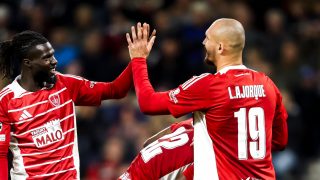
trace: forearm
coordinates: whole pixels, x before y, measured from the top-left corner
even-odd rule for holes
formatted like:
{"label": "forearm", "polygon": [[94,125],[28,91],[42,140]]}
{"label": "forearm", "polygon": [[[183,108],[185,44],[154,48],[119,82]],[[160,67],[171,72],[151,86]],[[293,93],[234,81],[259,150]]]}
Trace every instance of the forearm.
{"label": "forearm", "polygon": [[287,123],[285,119],[281,124],[277,124],[279,125],[273,127],[272,144],[272,151],[277,151],[282,150],[286,147],[288,140],[288,134]]}
{"label": "forearm", "polygon": [[166,92],[155,92],[149,80],[148,75],[146,61],[144,58],[134,58],[132,61],[132,66],[133,78],[136,92],[140,109],[143,113],[148,114],[156,115],[170,114],[167,103],[168,103],[168,93]]}
{"label": "forearm", "polygon": [[119,99],[125,97],[129,91],[133,83],[132,74],[132,67],[131,63],[129,63],[125,70],[113,81],[107,84],[105,88],[107,89],[104,93],[102,98],[103,100],[108,99]]}

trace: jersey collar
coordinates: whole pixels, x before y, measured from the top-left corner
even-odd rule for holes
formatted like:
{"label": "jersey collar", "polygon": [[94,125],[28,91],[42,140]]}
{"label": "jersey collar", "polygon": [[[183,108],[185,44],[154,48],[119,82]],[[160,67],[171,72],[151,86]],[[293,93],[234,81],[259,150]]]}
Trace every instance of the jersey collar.
{"label": "jersey collar", "polygon": [[20,85],[17,81],[17,80],[20,76],[21,75],[17,76],[13,82],[12,81],[11,87],[14,93],[14,98],[16,98],[20,96],[22,94],[26,92],[27,92],[24,88],[20,86]]}
{"label": "jersey collar", "polygon": [[228,66],[223,68],[219,71],[216,73],[224,74],[228,71],[230,70],[239,69],[248,69],[246,66],[242,65],[236,65],[232,66]]}

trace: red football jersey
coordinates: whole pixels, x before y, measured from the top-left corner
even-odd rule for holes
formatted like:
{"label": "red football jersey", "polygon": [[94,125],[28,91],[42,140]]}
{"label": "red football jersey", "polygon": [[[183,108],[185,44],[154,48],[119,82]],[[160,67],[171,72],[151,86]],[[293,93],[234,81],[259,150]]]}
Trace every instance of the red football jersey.
{"label": "red football jersey", "polygon": [[[16,80],[4,88],[0,93],[0,156],[6,156],[7,149],[10,142],[10,149],[13,154],[13,167],[10,172],[12,179],[32,179],[36,178],[45,179],[79,179],[79,156],[78,152],[75,110],[75,105],[100,105],[101,101],[108,98],[117,97],[119,92],[113,83],[94,82],[75,76],[56,73],[56,84],[50,89],[44,88],[35,92],[29,92],[22,88]],[[130,86],[130,77],[128,80],[120,79],[129,82],[124,86]],[[127,71],[126,76],[131,76],[131,70]],[[5,167],[4,164],[0,164],[1,167]],[[1,163],[7,163],[2,160]]]}
{"label": "red football jersey", "polygon": [[185,169],[193,163],[193,148],[191,144],[193,140],[193,132],[192,119],[171,125],[171,134],[165,135],[147,146],[148,147],[143,148],[131,164],[127,171],[118,179],[123,180],[141,180],[160,179],[164,180],[169,179],[176,179],[179,174],[182,174]]}
{"label": "red football jersey", "polygon": [[171,113],[176,117],[192,112],[194,112],[194,178],[202,180],[205,179],[224,179],[228,180],[253,179],[275,179],[275,174],[271,156],[272,143],[277,143],[278,140],[286,143],[286,136],[277,137],[277,128],[285,131],[287,114],[282,102],[282,98],[279,91],[272,81],[265,75],[247,68],[242,65],[237,66],[230,66],[223,69],[215,74],[206,73],[199,76],[195,76],[181,85],[176,89],[169,92],[169,99],[168,107]]}

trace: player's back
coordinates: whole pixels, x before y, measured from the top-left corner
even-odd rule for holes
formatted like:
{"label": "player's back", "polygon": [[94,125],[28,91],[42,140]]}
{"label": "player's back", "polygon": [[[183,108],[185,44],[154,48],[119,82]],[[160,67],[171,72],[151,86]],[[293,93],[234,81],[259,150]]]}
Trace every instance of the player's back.
{"label": "player's back", "polygon": [[[250,177],[250,179],[274,179],[275,175],[271,157],[272,127],[274,117],[279,96],[278,90],[270,79],[262,73],[257,72],[240,66],[242,68],[234,69],[225,69],[213,75],[208,76],[207,81],[209,84],[209,106],[204,111],[194,113],[197,120],[195,127],[195,179],[199,179],[204,178],[206,173],[211,170],[208,175],[214,179],[246,179]],[[204,162],[209,164],[200,164],[196,162]],[[201,131],[208,131],[207,135]],[[204,147],[214,147],[205,149]]]}
{"label": "player's back", "polygon": [[141,180],[160,179],[164,180],[177,179],[193,162],[193,148],[191,144],[193,140],[193,133],[192,120],[193,119],[173,124],[170,129],[172,133],[165,135],[157,140],[153,142],[146,147],[142,149],[138,155],[131,164],[127,171],[118,179],[123,180]]}

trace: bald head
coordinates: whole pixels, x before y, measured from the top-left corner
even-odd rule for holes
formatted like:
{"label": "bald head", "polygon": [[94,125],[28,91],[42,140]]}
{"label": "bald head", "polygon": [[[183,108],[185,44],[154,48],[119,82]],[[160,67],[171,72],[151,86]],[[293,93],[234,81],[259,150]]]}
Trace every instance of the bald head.
{"label": "bald head", "polygon": [[223,18],[215,21],[209,28],[207,32],[209,36],[213,38],[217,43],[219,43],[223,44],[225,50],[229,53],[235,53],[240,52],[243,50],[245,42],[245,38],[244,29],[241,23],[238,21],[234,19]]}

